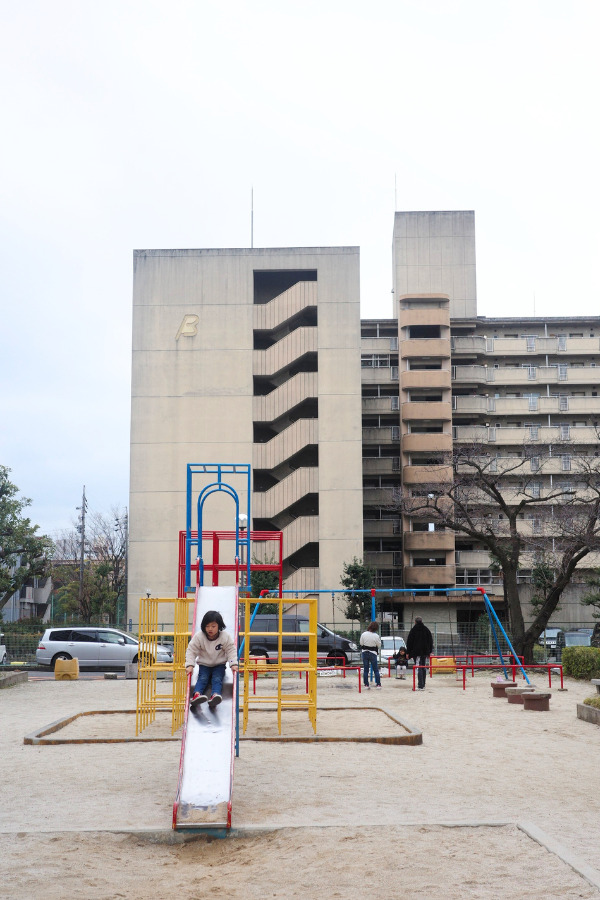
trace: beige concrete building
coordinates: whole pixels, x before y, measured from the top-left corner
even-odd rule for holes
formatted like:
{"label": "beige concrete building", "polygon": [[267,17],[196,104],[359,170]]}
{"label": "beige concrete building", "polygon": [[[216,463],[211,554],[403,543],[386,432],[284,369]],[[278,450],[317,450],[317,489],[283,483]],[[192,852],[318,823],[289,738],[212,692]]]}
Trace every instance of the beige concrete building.
{"label": "beige concrete building", "polygon": [[[283,530],[285,589],[306,592],[339,588],[343,563],[356,555],[375,568],[377,588],[431,589],[410,612],[426,611],[429,620],[466,621],[472,601],[456,596],[450,605],[435,592],[447,587],[483,585],[499,599],[503,590],[485,550],[419,517],[393,510],[398,487],[416,498],[431,482],[448,480],[448,453],[458,444],[476,441],[488,445],[499,470],[534,444],[547,456],[532,487],[542,495],[557,484],[576,484],[577,462],[599,455],[600,318],[486,318],[477,315],[474,212],[396,212],[393,239],[393,302],[389,318],[359,320],[359,248],[135,251],[131,462],[129,614],[135,621],[139,596],[149,589],[156,596],[175,596],[178,532],[185,527],[186,463],[252,463],[252,528]],[[205,527],[233,529],[232,506],[220,496],[205,511]],[[527,592],[534,562],[526,556],[520,579]],[[331,621],[330,600],[321,601],[320,620]],[[392,605],[400,623],[404,617],[401,601]],[[533,509],[528,529],[540,528]],[[519,489],[507,478],[507,489]]]}
{"label": "beige concrete building", "polygon": [[[362,554],[359,262],[358,248],[302,248],[266,250],[136,250],[134,263],[129,599],[131,617],[136,618],[139,597],[149,590],[153,596],[176,596],[178,531],[185,528],[186,467],[188,463],[251,463],[253,471],[252,528],[283,530],[285,589],[308,591],[338,583],[343,561]],[[210,498],[204,510],[204,528],[235,529],[234,503],[223,495]],[[245,483],[232,484],[240,493],[241,510],[246,508]],[[320,617],[329,618],[328,603],[324,603]]]}

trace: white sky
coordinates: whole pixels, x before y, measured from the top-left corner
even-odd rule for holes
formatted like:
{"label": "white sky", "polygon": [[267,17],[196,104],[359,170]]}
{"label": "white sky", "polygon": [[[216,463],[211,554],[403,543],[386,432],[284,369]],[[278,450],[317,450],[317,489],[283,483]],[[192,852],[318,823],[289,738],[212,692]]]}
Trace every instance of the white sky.
{"label": "white sky", "polygon": [[477,0],[251,0],[101,0],[0,0],[1,141],[0,252],[0,457],[23,494],[32,498],[31,517],[46,533],[70,526],[85,483],[91,509],[102,511],[128,504],[128,482],[132,253],[133,248],[244,247],[250,244],[250,190],[254,187],[254,246],[360,245],[362,317],[391,316],[391,245],[394,207],[404,210],[475,209],[479,313],[485,315],[533,314],[541,315],[600,314],[598,267],[600,232],[598,88],[600,4],[595,0],[505,0],[494,3]]}

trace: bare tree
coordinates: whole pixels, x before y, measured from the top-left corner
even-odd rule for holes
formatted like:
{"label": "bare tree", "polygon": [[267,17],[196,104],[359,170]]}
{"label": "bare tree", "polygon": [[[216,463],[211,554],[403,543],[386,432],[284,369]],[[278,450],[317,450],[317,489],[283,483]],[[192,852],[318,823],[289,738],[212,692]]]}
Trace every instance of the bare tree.
{"label": "bare tree", "polygon": [[85,558],[82,572],[79,566],[79,557],[81,545],[81,535],[76,525],[73,529],[63,532],[55,542],[56,550],[52,565],[52,575],[59,603],[64,612],[77,616],[87,623],[93,618],[108,617],[110,622],[117,622],[119,598],[125,597],[127,572],[127,514],[114,507],[109,515],[92,512],[88,517],[84,552]]}
{"label": "bare tree", "polygon": [[[414,518],[435,522],[437,527],[449,529],[482,545],[490,552],[502,574],[515,650],[528,661],[532,661],[534,643],[546,626],[577,566],[588,554],[600,549],[600,459],[587,457],[570,458],[566,482],[547,478],[548,471],[556,469],[557,455],[552,456],[551,448],[528,445],[515,455],[500,458],[490,455],[489,444],[457,445],[443,461],[452,478],[441,482],[433,478],[427,483],[401,490],[395,497],[395,508]],[[529,567],[542,566],[547,574],[536,604],[532,623],[525,629],[517,576],[525,558]]]}

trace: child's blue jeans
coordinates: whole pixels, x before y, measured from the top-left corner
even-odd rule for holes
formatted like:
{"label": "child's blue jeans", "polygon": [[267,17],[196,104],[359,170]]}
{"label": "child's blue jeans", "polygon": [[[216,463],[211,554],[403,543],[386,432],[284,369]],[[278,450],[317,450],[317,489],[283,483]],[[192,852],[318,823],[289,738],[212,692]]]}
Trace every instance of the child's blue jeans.
{"label": "child's blue jeans", "polygon": [[212,667],[199,664],[199,672],[194,692],[201,694],[205,694],[208,685],[211,683],[211,689],[213,694],[222,694],[222,685],[226,667],[225,663]]}

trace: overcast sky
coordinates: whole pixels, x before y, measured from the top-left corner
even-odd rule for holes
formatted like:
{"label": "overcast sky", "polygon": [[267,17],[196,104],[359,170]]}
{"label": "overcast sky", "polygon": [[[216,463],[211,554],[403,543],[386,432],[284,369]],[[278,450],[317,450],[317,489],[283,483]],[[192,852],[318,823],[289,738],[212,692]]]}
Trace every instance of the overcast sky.
{"label": "overcast sky", "polygon": [[12,479],[32,502],[31,517],[50,534],[71,525],[85,483],[90,507],[98,512],[128,505],[132,252],[134,248],[246,247],[250,242],[250,193],[254,187],[254,246],[360,245],[362,317],[391,316],[391,244],[394,210],[475,209],[479,314],[523,315],[600,314],[598,270],[600,227],[598,92],[600,4],[595,0],[505,0],[494,3],[477,0],[369,0],[251,0],[102,0],[2,0],[0,25],[1,119],[0,283],[1,287],[0,463],[12,468]]}

